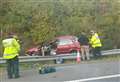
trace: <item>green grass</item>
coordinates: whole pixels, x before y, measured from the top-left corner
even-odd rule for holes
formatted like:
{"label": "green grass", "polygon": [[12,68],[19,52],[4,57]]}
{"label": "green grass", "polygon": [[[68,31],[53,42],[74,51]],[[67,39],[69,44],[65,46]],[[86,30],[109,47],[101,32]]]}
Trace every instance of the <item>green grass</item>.
{"label": "green grass", "polygon": [[118,55],[113,55],[103,56],[100,58],[96,59],[92,58],[93,60],[100,61],[119,61],[120,59],[120,54]]}
{"label": "green grass", "polygon": [[[92,58],[88,61],[81,61],[81,63],[86,63],[97,62],[95,63],[99,62],[103,62],[116,61],[120,61],[120,54],[116,55],[113,55],[103,56],[99,58]],[[76,63],[76,61],[74,60],[66,60],[67,63]]]}
{"label": "green grass", "polygon": [[[20,62],[20,67],[22,70],[26,70],[34,68],[39,68],[39,66],[47,65],[58,66],[69,64],[77,64],[75,59],[70,59],[72,60],[66,60],[65,59],[64,64],[55,64],[55,62],[51,60],[52,61],[45,61],[35,62],[21,63]],[[108,56],[103,56],[99,58],[95,59],[96,58],[91,58],[91,60],[87,61],[81,61],[81,63],[92,63],[103,62],[116,61],[120,61],[120,55],[110,55]],[[5,69],[6,65],[4,64],[3,64],[1,65],[0,66],[0,70],[4,71],[2,70]]]}
{"label": "green grass", "polygon": [[[39,68],[39,66],[47,65],[58,66],[69,64],[77,64],[76,60],[74,59],[70,59],[72,60],[64,60],[64,64],[55,64],[55,61],[44,61],[36,62],[26,63],[28,64],[23,63],[21,66],[22,68],[27,69],[35,68]],[[87,61],[81,61],[81,63],[92,63],[103,62],[116,61],[120,61],[120,55],[109,55],[107,56],[103,56],[99,58],[95,59],[96,58],[91,58],[91,60]]]}

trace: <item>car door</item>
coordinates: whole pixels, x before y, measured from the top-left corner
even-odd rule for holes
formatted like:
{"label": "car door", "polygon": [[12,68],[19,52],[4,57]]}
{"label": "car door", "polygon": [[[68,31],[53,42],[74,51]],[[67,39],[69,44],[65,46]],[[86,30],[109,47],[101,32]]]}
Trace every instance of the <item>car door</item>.
{"label": "car door", "polygon": [[64,40],[59,40],[57,47],[57,52],[60,53],[69,53],[71,49],[72,45],[73,44],[71,40],[67,39],[62,39]]}

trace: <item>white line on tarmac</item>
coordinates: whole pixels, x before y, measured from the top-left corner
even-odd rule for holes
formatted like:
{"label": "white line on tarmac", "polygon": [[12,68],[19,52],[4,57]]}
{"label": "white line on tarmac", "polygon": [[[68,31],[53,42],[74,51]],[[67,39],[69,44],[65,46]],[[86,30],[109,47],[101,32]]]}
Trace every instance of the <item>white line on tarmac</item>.
{"label": "white line on tarmac", "polygon": [[117,75],[112,75],[104,76],[96,77],[84,79],[77,80],[67,81],[63,81],[66,82],[83,82],[96,80],[104,79],[116,77],[120,77],[120,74],[115,74]]}

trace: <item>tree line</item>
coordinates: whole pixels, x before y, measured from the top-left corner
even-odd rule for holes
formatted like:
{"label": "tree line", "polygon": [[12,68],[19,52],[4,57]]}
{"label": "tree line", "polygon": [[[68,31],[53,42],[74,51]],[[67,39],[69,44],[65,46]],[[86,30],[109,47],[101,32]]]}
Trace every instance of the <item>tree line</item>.
{"label": "tree line", "polygon": [[72,35],[79,36],[82,31],[85,31],[89,37],[89,32],[91,29],[96,30],[99,34],[101,38],[103,45],[103,49],[105,49],[120,48],[120,35],[119,37],[120,29],[120,4],[119,0],[0,0],[0,26],[1,32],[0,37],[1,35],[1,40],[7,35],[10,33],[14,33],[18,35],[22,41],[23,42],[23,46],[26,48],[36,45],[42,44],[43,42],[47,42],[56,37],[62,35]]}

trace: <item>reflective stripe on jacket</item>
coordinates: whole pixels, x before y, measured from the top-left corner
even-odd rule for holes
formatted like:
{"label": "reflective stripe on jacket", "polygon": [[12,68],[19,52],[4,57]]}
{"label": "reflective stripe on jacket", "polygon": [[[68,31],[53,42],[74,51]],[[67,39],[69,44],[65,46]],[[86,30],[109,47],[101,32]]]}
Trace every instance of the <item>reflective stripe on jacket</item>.
{"label": "reflective stripe on jacket", "polygon": [[15,40],[17,39],[11,38],[8,39],[6,39],[2,41],[4,49],[4,52],[3,55],[4,53],[3,58],[6,59],[11,59],[20,54],[17,53],[19,53],[20,47],[19,43]]}
{"label": "reflective stripe on jacket", "polygon": [[94,49],[96,47],[101,47],[102,45],[99,37],[97,33],[96,33],[91,37],[90,42],[90,43]]}

